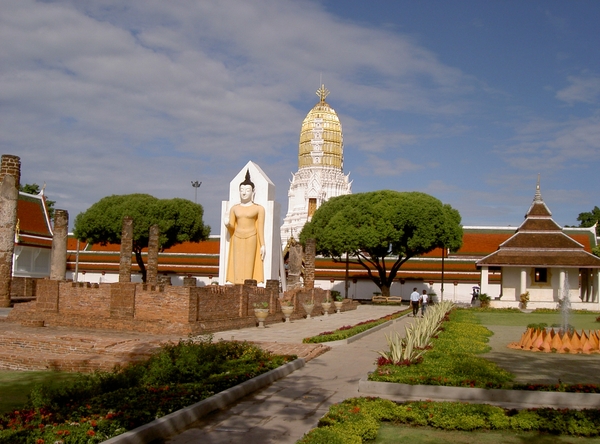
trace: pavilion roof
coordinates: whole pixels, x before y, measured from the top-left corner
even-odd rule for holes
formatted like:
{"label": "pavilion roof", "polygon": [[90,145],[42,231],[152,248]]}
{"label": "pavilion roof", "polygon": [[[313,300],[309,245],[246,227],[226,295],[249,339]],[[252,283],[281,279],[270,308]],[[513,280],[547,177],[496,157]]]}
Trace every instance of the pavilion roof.
{"label": "pavilion roof", "polygon": [[508,267],[512,266],[543,267],[569,267],[600,268],[600,258],[590,253],[591,247],[589,241],[585,244],[579,241],[585,241],[586,237],[580,235],[578,240],[574,236],[569,236],[552,218],[551,212],[543,201],[538,183],[533,202],[526,215],[525,220],[513,235],[499,245],[497,250],[477,262],[477,266],[499,266]]}

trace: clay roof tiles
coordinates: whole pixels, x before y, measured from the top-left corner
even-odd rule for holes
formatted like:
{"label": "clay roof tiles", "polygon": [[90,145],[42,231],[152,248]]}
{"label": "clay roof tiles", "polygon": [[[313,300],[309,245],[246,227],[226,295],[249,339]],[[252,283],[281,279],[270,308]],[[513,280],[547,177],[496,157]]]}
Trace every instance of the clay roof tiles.
{"label": "clay roof tiles", "polygon": [[43,196],[34,195],[26,193],[20,192],[17,204],[18,234],[19,244],[22,245],[38,247],[51,247],[53,234],[46,208],[45,200]]}

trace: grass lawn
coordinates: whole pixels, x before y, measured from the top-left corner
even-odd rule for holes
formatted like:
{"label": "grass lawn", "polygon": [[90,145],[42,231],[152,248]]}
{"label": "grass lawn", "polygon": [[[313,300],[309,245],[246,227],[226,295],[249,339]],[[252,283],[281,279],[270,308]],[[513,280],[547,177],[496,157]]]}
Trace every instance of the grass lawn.
{"label": "grass lawn", "polygon": [[[561,313],[529,313],[517,312],[495,311],[478,311],[474,310],[475,315],[483,325],[514,326],[522,326],[524,331],[528,324],[537,323],[545,323],[549,326],[562,323]],[[599,313],[571,313],[569,316],[569,324],[578,330],[595,330],[600,329],[600,323],[595,321]]]}
{"label": "grass lawn", "polygon": [[0,414],[9,412],[15,409],[21,408],[27,401],[27,397],[32,388],[37,384],[51,385],[56,382],[74,378],[77,374],[52,371],[16,371],[0,370]]}
{"label": "grass lawn", "polygon": [[476,443],[481,444],[494,444],[498,443],[509,444],[567,444],[571,443],[592,444],[600,444],[600,437],[589,438],[570,436],[560,436],[530,432],[500,431],[446,431],[429,427],[415,427],[382,423],[377,437],[374,444],[390,444],[410,442],[412,444],[443,444],[447,443],[460,444]]}

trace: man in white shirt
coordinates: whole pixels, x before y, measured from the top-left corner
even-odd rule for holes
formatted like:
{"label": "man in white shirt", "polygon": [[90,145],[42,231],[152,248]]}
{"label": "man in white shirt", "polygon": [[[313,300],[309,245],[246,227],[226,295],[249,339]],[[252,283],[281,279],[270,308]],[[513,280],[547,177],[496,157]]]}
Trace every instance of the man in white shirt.
{"label": "man in white shirt", "polygon": [[416,317],[418,313],[420,296],[419,292],[418,292],[416,286],[410,296],[410,301],[412,308],[413,313],[413,317]]}

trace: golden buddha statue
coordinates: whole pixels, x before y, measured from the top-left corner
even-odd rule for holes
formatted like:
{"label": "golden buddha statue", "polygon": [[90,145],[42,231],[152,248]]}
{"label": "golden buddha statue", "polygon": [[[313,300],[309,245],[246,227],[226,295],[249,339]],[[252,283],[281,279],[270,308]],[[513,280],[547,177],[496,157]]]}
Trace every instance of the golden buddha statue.
{"label": "golden buddha statue", "polygon": [[239,187],[240,197],[240,203],[235,205],[230,209],[229,214],[224,216],[224,223],[228,230],[231,237],[226,277],[226,281],[236,284],[243,284],[246,279],[253,279],[259,282],[264,282],[263,262],[266,250],[264,239],[264,231],[265,209],[260,205],[253,202],[255,186],[251,180],[248,169],[245,178]]}

